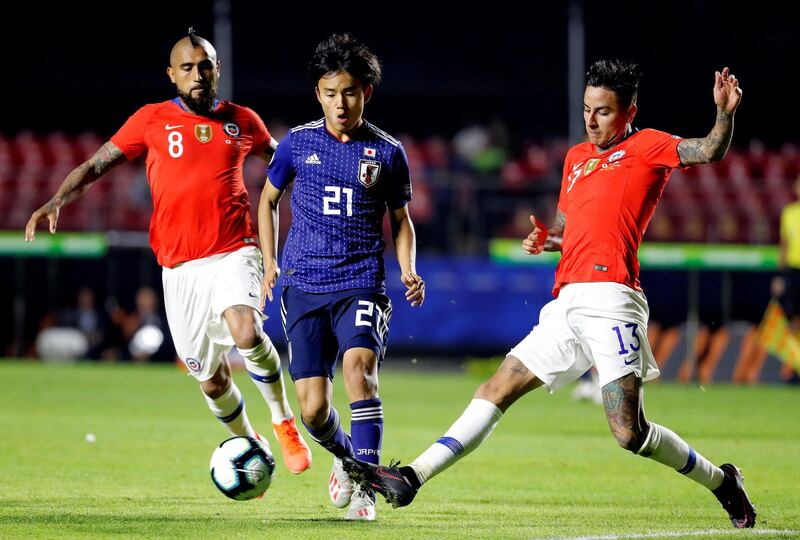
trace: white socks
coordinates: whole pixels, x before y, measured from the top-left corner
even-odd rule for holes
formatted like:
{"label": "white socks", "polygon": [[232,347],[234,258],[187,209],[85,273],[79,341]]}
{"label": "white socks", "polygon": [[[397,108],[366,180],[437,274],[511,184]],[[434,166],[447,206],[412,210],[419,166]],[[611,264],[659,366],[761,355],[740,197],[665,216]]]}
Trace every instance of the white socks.
{"label": "white socks", "polygon": [[212,398],[204,393],[203,394],[212,412],[227,428],[231,434],[239,436],[248,436],[256,438],[256,434],[249,421],[246,414],[244,401],[240,392],[235,383],[231,382],[230,388],[223,394],[217,398]]}
{"label": "white socks", "polygon": [[444,470],[479,446],[490,435],[502,416],[500,409],[491,402],[480,399],[473,399],[463,413],[441,438],[412,462],[410,466],[415,472],[420,482],[423,483]]}
{"label": "white socks", "polygon": [[724,473],[692,448],[676,434],[663,426],[650,422],[650,430],[644,443],[637,453],[642,456],[650,458],[674,469],[711,490],[718,488],[721,484],[724,477]]}
{"label": "white socks", "polygon": [[292,418],[293,414],[287,400],[279,355],[268,337],[264,336],[264,340],[252,349],[238,349],[245,360],[245,364],[250,376],[262,394],[271,411],[273,424],[279,424],[283,421]]}

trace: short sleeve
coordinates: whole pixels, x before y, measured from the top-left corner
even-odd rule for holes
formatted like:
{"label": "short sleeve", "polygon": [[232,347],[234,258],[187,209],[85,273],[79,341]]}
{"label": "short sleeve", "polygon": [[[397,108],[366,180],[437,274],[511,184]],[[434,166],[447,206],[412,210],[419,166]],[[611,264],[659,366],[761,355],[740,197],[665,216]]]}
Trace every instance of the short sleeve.
{"label": "short sleeve", "polygon": [[276,151],[270,163],[267,168],[267,175],[270,182],[276,189],[285,190],[294,179],[295,173],[292,161],[291,132],[289,132],[283,140],[279,143]]}
{"label": "short sleeve", "polygon": [[152,106],[144,106],[134,113],[110,139],[113,144],[119,148],[128,160],[134,159],[140,156],[146,152],[147,148],[145,140],[145,132],[152,110]]}
{"label": "short sleeve", "polygon": [[677,168],[681,166],[680,157],[677,151],[678,144],[683,140],[681,137],[669,134],[658,130],[649,129],[641,132],[639,139],[637,143],[638,150],[644,161],[648,166],[671,168]]}
{"label": "short sleeve", "polygon": [[557,207],[558,210],[565,214],[567,213],[567,199],[568,185],[571,180],[570,177],[570,155],[569,151],[564,160],[561,185]]}
{"label": "short sleeve", "polygon": [[392,157],[391,165],[390,192],[387,206],[392,210],[401,208],[407,204],[412,198],[412,189],[407,156],[401,143],[397,148]]}
{"label": "short sleeve", "polygon": [[248,112],[252,118],[253,130],[253,144],[250,153],[252,155],[263,155],[269,146],[271,141],[271,136],[265,124],[258,114],[253,110],[248,108]]}

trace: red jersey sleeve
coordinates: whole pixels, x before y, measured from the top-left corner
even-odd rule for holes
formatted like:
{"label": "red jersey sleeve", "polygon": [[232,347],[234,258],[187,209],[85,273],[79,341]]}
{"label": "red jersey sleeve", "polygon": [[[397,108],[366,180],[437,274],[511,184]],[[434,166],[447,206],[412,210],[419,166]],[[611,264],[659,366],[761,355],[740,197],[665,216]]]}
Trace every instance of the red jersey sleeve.
{"label": "red jersey sleeve", "polygon": [[111,142],[120,149],[128,160],[132,160],[146,152],[147,148],[145,140],[145,131],[153,109],[151,105],[146,105],[135,112],[111,138]]}
{"label": "red jersey sleeve", "polygon": [[253,145],[249,154],[256,155],[262,155],[270,145],[271,140],[271,136],[265,124],[258,114],[251,109],[247,108],[247,111],[251,117],[253,125]]}
{"label": "red jersey sleeve", "polygon": [[558,210],[565,214],[567,213],[567,198],[568,186],[571,181],[570,174],[571,170],[572,152],[568,151],[564,161],[560,191],[557,207]]}
{"label": "red jersey sleeve", "polygon": [[655,167],[673,168],[677,168],[681,166],[680,158],[677,151],[677,147],[683,138],[668,133],[652,129],[647,129],[642,131],[637,139],[637,148],[643,160],[647,165]]}

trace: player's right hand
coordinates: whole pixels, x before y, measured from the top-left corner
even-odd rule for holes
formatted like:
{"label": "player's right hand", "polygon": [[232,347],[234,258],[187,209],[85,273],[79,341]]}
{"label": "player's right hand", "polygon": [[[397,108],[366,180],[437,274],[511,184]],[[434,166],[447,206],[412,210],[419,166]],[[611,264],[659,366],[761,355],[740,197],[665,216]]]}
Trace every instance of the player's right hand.
{"label": "player's right hand", "polygon": [[265,266],[261,289],[261,302],[262,306],[265,305],[267,297],[271,303],[273,300],[273,288],[275,287],[277,280],[280,275],[280,268],[275,264],[269,264]]}
{"label": "player's right hand", "polygon": [[544,250],[544,244],[548,234],[548,228],[533,215],[530,215],[530,220],[534,228],[522,242],[523,250],[530,254],[535,255],[542,253]]}
{"label": "player's right hand", "polygon": [[49,223],[49,230],[51,234],[55,234],[56,230],[59,213],[59,207],[49,202],[34,212],[27,223],[25,230],[25,242],[31,242],[35,241],[35,231],[39,222],[46,218]]}

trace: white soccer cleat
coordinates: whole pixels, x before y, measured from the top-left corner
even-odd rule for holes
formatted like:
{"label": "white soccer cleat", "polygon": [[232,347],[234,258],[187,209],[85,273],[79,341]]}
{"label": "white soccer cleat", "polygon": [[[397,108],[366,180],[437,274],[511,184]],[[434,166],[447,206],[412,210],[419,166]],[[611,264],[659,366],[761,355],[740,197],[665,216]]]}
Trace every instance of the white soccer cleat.
{"label": "white soccer cleat", "polygon": [[346,520],[374,521],[376,517],[375,493],[371,491],[358,486],[352,496],[352,500],[345,517]]}
{"label": "white soccer cleat", "polygon": [[338,508],[343,508],[350,504],[354,489],[354,486],[348,475],[344,470],[341,459],[334,457],[332,469],[329,481],[329,496],[332,504]]}

